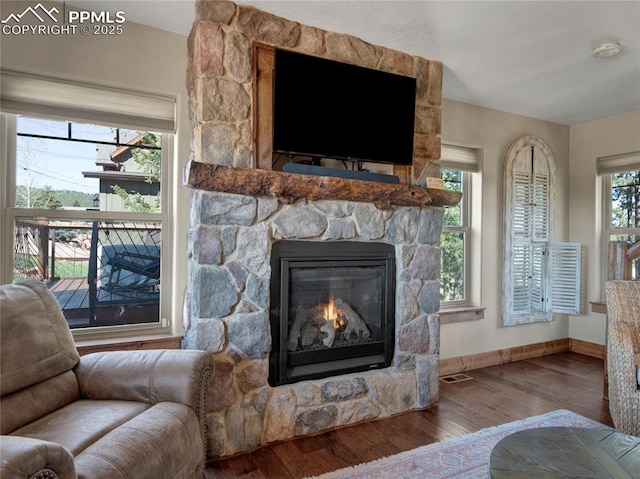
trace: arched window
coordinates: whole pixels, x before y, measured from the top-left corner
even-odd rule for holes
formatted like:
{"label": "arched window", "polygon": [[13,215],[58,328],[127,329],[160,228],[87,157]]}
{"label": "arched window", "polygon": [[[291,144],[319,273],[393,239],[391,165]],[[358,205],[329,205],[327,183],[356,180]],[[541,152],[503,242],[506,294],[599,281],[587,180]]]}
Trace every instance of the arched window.
{"label": "arched window", "polygon": [[503,322],[505,326],[552,320],[552,312],[578,314],[580,307],[580,245],[572,243],[552,243],[555,188],[555,165],[550,149],[541,139],[531,136],[524,136],[513,143],[507,152],[504,169],[505,217],[503,285]]}

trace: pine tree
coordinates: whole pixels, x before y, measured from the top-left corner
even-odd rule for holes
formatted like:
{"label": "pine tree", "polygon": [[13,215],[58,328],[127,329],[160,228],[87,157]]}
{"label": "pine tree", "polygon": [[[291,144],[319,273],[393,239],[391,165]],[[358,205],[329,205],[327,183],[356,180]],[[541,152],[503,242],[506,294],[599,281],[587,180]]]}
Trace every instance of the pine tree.
{"label": "pine tree", "polygon": [[47,185],[36,193],[34,200],[33,198],[32,206],[33,208],[52,209],[59,209],[63,206],[61,202],[57,196],[55,191],[51,187]]}

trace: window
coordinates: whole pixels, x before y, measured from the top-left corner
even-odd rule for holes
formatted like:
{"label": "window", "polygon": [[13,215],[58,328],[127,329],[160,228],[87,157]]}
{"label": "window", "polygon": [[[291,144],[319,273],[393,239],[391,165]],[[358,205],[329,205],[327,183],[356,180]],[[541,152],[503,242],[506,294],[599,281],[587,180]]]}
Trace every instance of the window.
{"label": "window", "polygon": [[[640,241],[640,152],[630,153],[631,154],[617,155],[598,159],[598,173],[602,176],[603,182],[604,205],[602,269],[603,273],[602,283],[603,291],[608,272],[608,251],[610,242],[625,242],[631,244]],[[640,281],[640,260],[636,260],[631,263],[631,279]]]}
{"label": "window", "polygon": [[[479,242],[480,235],[472,235],[475,223],[476,227],[481,217],[480,198],[479,149],[470,148],[443,144],[441,158],[438,163],[441,167],[441,175],[446,189],[463,192],[462,200],[458,205],[446,207],[444,212],[442,233],[439,247],[441,251],[441,273],[440,294],[441,308],[462,307],[480,303],[479,292],[479,254],[474,258],[471,251],[480,251]],[[476,207],[472,212],[472,194],[476,199]]]}
{"label": "window", "polygon": [[460,303],[465,303],[468,298],[465,285],[467,284],[466,259],[469,249],[468,243],[469,235],[467,199],[465,184],[468,185],[467,172],[443,168],[441,173],[446,189],[463,192],[463,198],[459,204],[445,208],[440,246],[441,254],[441,269],[440,300],[449,304]]}
{"label": "window", "polygon": [[[170,117],[175,107],[172,100],[97,89],[49,80],[26,78],[25,88],[33,87],[29,95],[24,94],[14,77],[3,72],[2,79],[7,78],[8,86],[3,85],[2,135],[6,140],[2,153],[4,176],[3,223],[13,227],[2,230],[2,277],[4,282],[34,279],[44,282],[56,297],[71,328],[79,335],[95,334],[110,335],[124,331],[146,333],[165,330],[170,285],[162,282],[171,249],[167,243],[170,224],[165,208],[172,195],[166,181],[173,141],[173,121],[141,118],[138,112],[150,101],[152,105],[165,102],[165,117]],[[124,105],[120,109],[109,102],[103,107],[100,101],[107,98]],[[62,104],[60,98],[72,98],[77,101],[72,105]],[[75,95],[62,97],[55,94],[69,90]]]}
{"label": "window", "polygon": [[504,173],[505,195],[505,231],[503,289],[503,326],[551,320],[553,312],[575,314],[580,311],[580,274],[581,256],[580,245],[572,243],[552,243],[555,184],[555,167],[552,154],[546,144],[537,138],[528,136],[513,142],[507,154]]}

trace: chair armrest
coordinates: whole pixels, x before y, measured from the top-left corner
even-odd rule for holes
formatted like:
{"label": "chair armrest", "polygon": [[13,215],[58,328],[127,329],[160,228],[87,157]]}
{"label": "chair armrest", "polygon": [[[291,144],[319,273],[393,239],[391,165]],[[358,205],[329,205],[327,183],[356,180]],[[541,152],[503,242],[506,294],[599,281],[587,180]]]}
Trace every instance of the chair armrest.
{"label": "chair armrest", "polygon": [[203,350],[175,350],[148,350],[99,352],[82,356],[75,370],[78,380],[81,396],[91,399],[109,399],[139,401],[151,404],[165,401],[181,403],[191,407],[198,416],[202,413],[208,382],[212,369],[211,355]]}
{"label": "chair armrest", "polygon": [[0,439],[0,456],[2,460],[0,468],[0,477],[8,479],[77,479],[73,456],[66,448],[59,444],[32,438],[2,435]]}

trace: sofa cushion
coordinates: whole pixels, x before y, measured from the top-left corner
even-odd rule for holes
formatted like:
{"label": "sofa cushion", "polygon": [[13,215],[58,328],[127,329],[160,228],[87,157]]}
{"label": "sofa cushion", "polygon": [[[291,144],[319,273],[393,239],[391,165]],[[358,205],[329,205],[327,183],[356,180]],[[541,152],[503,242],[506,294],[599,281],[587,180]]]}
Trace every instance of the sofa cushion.
{"label": "sofa cushion", "polygon": [[27,437],[53,442],[64,446],[75,456],[107,434],[149,408],[149,404],[130,401],[106,400],[102,401],[94,400],[78,400],[14,431],[11,435]]}
{"label": "sofa cushion", "polygon": [[[193,478],[193,472],[204,459],[204,446],[197,417],[191,408],[182,404],[163,402],[152,405],[131,401],[79,400],[15,431],[11,435],[56,443],[75,456],[75,468],[79,479],[146,479],[172,479]],[[144,463],[144,471],[139,467]]]}
{"label": "sofa cushion", "polygon": [[36,420],[78,399],[80,395],[77,378],[73,371],[68,371],[60,375],[4,396],[0,400],[0,406],[2,413],[0,417],[0,424],[1,434],[8,434],[23,426]]}
{"label": "sofa cushion", "polygon": [[3,339],[0,351],[0,396],[5,395],[51,378],[71,369],[78,363],[79,358],[72,335],[58,303],[53,295],[49,293],[45,285],[33,280],[22,283],[5,285],[0,290],[0,335]]}
{"label": "sofa cushion", "polygon": [[[204,458],[204,447],[197,418],[191,409],[184,405],[176,403],[163,402],[155,405],[109,433],[78,455],[75,459],[76,470],[79,479],[178,479],[195,478],[194,473]],[[143,470],[141,464],[145,465]]]}

